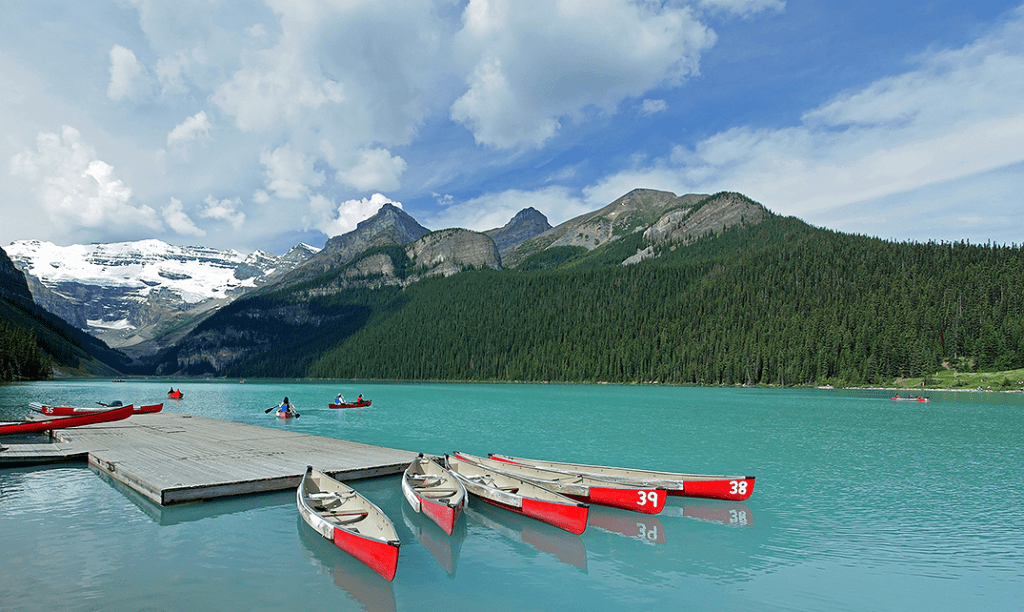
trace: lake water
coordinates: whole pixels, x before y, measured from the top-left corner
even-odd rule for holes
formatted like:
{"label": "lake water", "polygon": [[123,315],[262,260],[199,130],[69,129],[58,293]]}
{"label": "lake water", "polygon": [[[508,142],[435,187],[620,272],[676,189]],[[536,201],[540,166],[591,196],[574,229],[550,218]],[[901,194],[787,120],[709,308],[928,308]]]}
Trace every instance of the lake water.
{"label": "lake water", "polygon": [[[96,401],[165,402],[164,409],[439,455],[457,450],[700,473],[755,475],[755,492],[744,504],[671,498],[662,514],[651,516],[592,506],[588,529],[579,537],[473,500],[452,538],[407,507],[396,475],[351,483],[392,517],[402,541],[396,579],[389,584],[312,531],[299,518],[291,490],[167,508],[151,504],[80,464],[0,469],[0,608],[6,611],[349,610],[423,610],[442,605],[454,610],[668,610],[907,611],[1020,610],[1024,596],[1024,486],[1024,395],[932,392],[930,403],[893,402],[886,391],[729,389],[618,386],[409,384],[179,380],[185,399],[165,401],[170,382],[63,381],[0,386],[0,420],[22,416],[29,401],[90,405]],[[351,400],[361,391],[374,405],[362,410],[331,410],[323,406],[341,391]],[[285,422],[264,413],[287,394],[303,416]]]}

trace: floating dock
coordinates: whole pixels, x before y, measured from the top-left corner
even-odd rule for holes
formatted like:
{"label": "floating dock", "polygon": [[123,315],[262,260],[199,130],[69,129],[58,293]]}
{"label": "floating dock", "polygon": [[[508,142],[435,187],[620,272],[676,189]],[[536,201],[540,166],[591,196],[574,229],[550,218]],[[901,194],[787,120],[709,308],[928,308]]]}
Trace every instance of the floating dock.
{"label": "floating dock", "polygon": [[164,506],[229,496],[296,488],[309,464],[343,481],[401,473],[418,453],[185,414],[135,414],[126,420],[53,431],[54,444],[7,444],[0,453],[0,466],[59,461],[87,460],[89,464],[157,504]]}

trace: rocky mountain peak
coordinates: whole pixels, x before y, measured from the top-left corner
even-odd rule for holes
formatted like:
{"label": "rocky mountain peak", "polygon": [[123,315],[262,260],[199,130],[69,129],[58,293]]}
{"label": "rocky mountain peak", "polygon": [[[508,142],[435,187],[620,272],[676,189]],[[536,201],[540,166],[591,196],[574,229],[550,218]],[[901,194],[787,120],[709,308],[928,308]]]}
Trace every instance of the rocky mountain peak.
{"label": "rocky mountain peak", "polygon": [[505,226],[483,232],[493,239],[500,255],[504,258],[510,251],[523,242],[552,228],[546,216],[532,207],[527,207],[516,214]]}
{"label": "rocky mountain peak", "polygon": [[334,268],[342,266],[351,261],[370,248],[391,245],[407,245],[430,232],[402,209],[390,203],[386,203],[371,217],[357,224],[356,229],[329,239],[322,250],[312,257],[303,265],[282,281],[286,284],[292,284],[312,277]]}

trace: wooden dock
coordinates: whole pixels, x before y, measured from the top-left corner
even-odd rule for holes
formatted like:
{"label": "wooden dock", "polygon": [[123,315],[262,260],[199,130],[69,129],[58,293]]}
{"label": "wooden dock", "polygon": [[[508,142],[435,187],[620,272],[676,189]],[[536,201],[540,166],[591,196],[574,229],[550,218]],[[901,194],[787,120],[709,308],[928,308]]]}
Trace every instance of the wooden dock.
{"label": "wooden dock", "polygon": [[70,460],[87,460],[89,464],[157,504],[164,506],[220,497],[295,488],[309,464],[342,480],[349,480],[401,473],[418,453],[184,414],[134,414],[127,420],[53,431],[54,444],[8,444],[0,454],[0,466],[25,463]]}

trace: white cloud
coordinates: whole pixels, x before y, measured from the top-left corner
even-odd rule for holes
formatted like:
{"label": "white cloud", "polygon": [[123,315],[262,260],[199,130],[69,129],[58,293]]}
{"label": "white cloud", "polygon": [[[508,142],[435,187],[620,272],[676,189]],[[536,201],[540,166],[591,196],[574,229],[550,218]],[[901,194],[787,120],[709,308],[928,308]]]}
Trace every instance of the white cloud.
{"label": "white cloud", "polygon": [[771,10],[780,12],[784,10],[786,4],[784,0],[699,0],[697,4],[703,8],[711,10],[716,10],[735,14],[746,17],[762,12]]}
{"label": "white cloud", "polygon": [[365,149],[359,152],[359,163],[348,170],[340,170],[337,174],[338,180],[361,191],[376,190],[393,190],[400,187],[400,178],[407,166],[406,162],[399,156],[392,156],[387,149]]}
{"label": "white cloud", "polygon": [[310,201],[311,209],[318,218],[313,225],[319,230],[330,237],[343,234],[355,229],[358,223],[376,214],[384,204],[390,203],[398,208],[402,208],[402,204],[388,198],[382,194],[376,193],[369,198],[347,200],[336,206],[332,201],[320,195],[313,196]]}
{"label": "white cloud", "polygon": [[210,195],[203,200],[206,206],[200,213],[201,217],[228,221],[236,230],[241,228],[246,218],[244,213],[236,209],[241,206],[241,198],[219,200]]}
{"label": "white cloud", "polygon": [[663,100],[645,99],[641,104],[639,111],[641,115],[650,116],[666,111],[668,107],[667,103]]}
{"label": "white cloud", "polygon": [[168,133],[167,138],[167,147],[182,146],[190,142],[201,140],[209,140],[211,125],[204,110],[193,115],[187,118]]}
{"label": "white cloud", "polygon": [[451,118],[472,130],[477,142],[504,149],[521,145],[540,146],[558,132],[562,119],[580,117],[591,106],[610,113],[622,99],[639,95],[660,84],[675,84],[697,72],[701,52],[715,44],[715,34],[695,19],[688,8],[625,0],[586,0],[555,2],[543,0],[470,0],[463,15],[464,27],[455,37],[458,54],[473,59],[465,80],[468,90],[450,106]]}
{"label": "white cloud", "polygon": [[568,188],[557,186],[550,186],[537,190],[529,191],[516,189],[487,194],[462,202],[450,204],[429,219],[431,226],[439,228],[460,227],[477,231],[484,231],[504,226],[522,209],[532,207],[543,213],[553,226],[575,217],[593,211],[594,207],[579,197],[572,195]]}
{"label": "white cloud", "polygon": [[286,199],[300,199],[309,194],[311,187],[317,187],[323,184],[325,180],[324,172],[315,170],[313,159],[307,158],[305,154],[292,148],[290,144],[286,144],[271,151],[263,151],[260,156],[260,162],[265,166],[266,187],[278,197]]}
{"label": "white cloud", "polygon": [[119,101],[125,98],[134,98],[138,92],[138,85],[137,81],[143,70],[133,51],[119,45],[114,45],[109,52],[110,62],[110,80],[107,92],[108,97],[112,100]]}
{"label": "white cloud", "polygon": [[161,228],[162,223],[155,210],[148,206],[133,204],[132,189],[116,176],[112,166],[97,158],[95,149],[84,141],[79,131],[69,126],[63,126],[61,133],[39,133],[36,140],[36,151],[28,149],[13,156],[10,162],[11,174],[31,181],[38,202],[52,223],[62,230],[70,229],[78,226],[93,228],[108,226],[125,228],[142,226],[154,230]]}
{"label": "white cloud", "polygon": [[182,202],[176,198],[172,197],[169,204],[161,209],[165,220],[172,230],[182,235],[200,236],[204,236],[206,232],[196,226],[189,216],[184,212],[184,208]]}
{"label": "white cloud", "polygon": [[830,209],[914,190],[927,186],[994,170],[1024,160],[1024,35],[1024,19],[1018,18],[961,49],[931,51],[914,59],[914,69],[878,81],[856,91],[847,92],[805,114],[800,125],[777,128],[736,127],[717,134],[690,147],[678,146],[671,156],[607,177],[589,189],[587,193],[608,195],[641,186],[684,192],[741,191],[780,213],[798,215],[814,223],[828,223]]}

